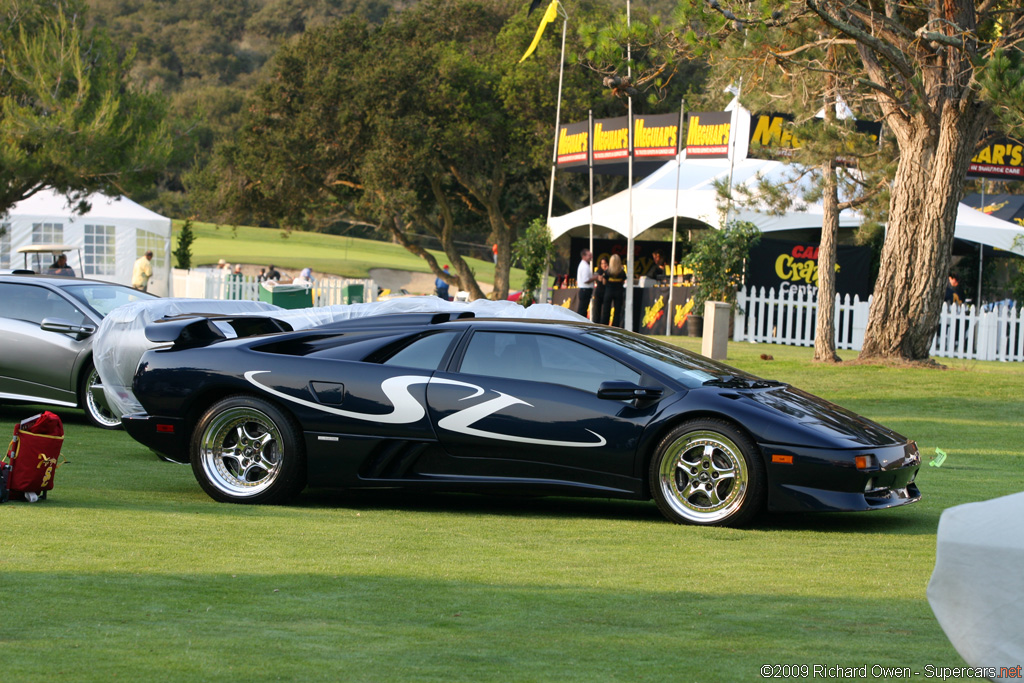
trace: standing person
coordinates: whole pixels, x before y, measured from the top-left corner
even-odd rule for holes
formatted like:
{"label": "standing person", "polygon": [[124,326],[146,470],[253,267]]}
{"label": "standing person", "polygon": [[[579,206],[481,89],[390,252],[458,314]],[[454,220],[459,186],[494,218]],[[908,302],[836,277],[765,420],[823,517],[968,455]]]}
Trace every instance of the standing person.
{"label": "standing person", "polygon": [[266,273],[265,279],[268,281],[279,281],[281,277],[280,273],[275,268],[274,264],[270,264]]}
{"label": "standing person", "polygon": [[[623,268],[621,257],[617,254],[613,254],[609,262],[608,270],[605,276],[606,280],[601,323],[622,327],[626,274]],[[610,319],[614,308],[614,317]]]}
{"label": "standing person", "polygon": [[498,261],[498,246],[495,242],[492,247],[493,259],[494,264],[497,265]]}
{"label": "standing person", "polygon": [[140,291],[146,291],[148,286],[148,280],[152,277],[153,273],[151,262],[153,255],[152,250],[147,250],[144,255],[139,258],[134,262],[132,279],[131,283],[132,287]]}
{"label": "standing person", "polygon": [[266,268],[260,268],[260,272],[256,277],[256,281],[259,283],[265,282],[267,278],[266,275]]}
{"label": "standing person", "polygon": [[963,305],[963,293],[960,284],[959,278],[956,273],[951,271],[948,276],[948,282],[944,299],[947,304],[954,305]]}
{"label": "standing person", "polygon": [[580,253],[581,260],[577,269],[577,285],[579,293],[579,299],[576,313],[587,317],[589,307],[594,291],[594,285],[596,278],[591,265],[592,253],[589,249],[584,248]]}
{"label": "standing person", "polygon": [[312,286],[314,281],[311,268],[307,267],[302,269],[299,276],[293,279],[292,284],[301,285]]}
{"label": "standing person", "polygon": [[604,300],[606,285],[606,276],[609,265],[607,258],[602,257],[599,261],[599,265],[595,273],[595,281],[594,294],[592,302],[592,321],[597,323],[602,321],[604,310]]}
{"label": "standing person", "polygon": [[[440,277],[435,279],[435,295],[444,300],[449,302],[449,285],[445,280]],[[446,264],[443,269],[445,273],[449,273],[449,265]]]}
{"label": "standing person", "polygon": [[665,263],[663,255],[660,250],[655,250],[652,255],[652,262],[644,274],[647,277],[659,281],[667,279],[667,275],[664,267]]}

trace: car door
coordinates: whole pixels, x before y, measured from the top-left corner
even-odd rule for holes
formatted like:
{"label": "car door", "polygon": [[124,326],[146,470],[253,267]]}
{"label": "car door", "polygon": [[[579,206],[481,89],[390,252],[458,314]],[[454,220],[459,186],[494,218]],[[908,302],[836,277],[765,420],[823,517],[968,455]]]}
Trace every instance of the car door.
{"label": "car door", "polygon": [[460,459],[464,475],[556,480],[628,489],[627,479],[633,474],[636,449],[642,433],[655,412],[657,401],[637,402],[597,398],[597,390],[603,381],[616,380],[640,383],[642,374],[613,358],[574,339],[554,334],[482,328],[475,329],[456,360],[457,371],[437,372],[428,386],[427,400],[439,442],[453,458]]}
{"label": "car door", "polygon": [[38,284],[0,283],[0,397],[34,399],[70,405],[77,404],[76,389],[73,373],[78,357],[89,349],[91,338],[78,339],[76,335],[41,330],[40,323],[47,318],[59,318],[74,324],[92,324],[83,310],[55,291]]}

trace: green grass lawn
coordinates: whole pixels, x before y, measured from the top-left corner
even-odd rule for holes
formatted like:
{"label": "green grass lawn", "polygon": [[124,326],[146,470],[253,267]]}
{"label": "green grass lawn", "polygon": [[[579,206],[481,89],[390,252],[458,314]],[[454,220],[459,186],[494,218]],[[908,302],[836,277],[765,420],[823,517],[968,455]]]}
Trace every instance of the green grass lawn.
{"label": "green grass lawn", "polygon": [[[162,463],[123,433],[92,429],[79,411],[65,410],[67,464],[60,469],[49,501],[0,505],[0,672],[3,681],[52,680],[300,680],[435,681],[606,680],[741,681],[758,679],[762,664],[927,666],[963,666],[926,604],[925,589],[934,563],[936,526],[943,508],[1024,490],[1024,461],[1019,443],[1024,417],[1020,395],[1024,366],[957,362],[951,370],[813,365],[809,349],[732,343],[730,363],[763,376],[788,381],[849,407],[917,439],[926,461],[939,446],[950,455],[942,468],[923,467],[918,480],[925,499],[906,508],[870,513],[769,516],[751,530],[680,527],[664,521],[652,503],[558,498],[528,499],[307,490],[293,507],[251,507],[216,504],[201,492],[188,467]],[[0,407],[0,432],[33,412],[27,407]]]}
{"label": "green grass lawn", "polygon": [[[192,245],[193,265],[215,265],[221,257],[230,263],[267,264],[272,263],[279,267],[298,269],[309,267],[316,271],[354,278],[366,278],[371,268],[388,268],[426,273],[431,272],[425,261],[396,244],[365,239],[294,231],[287,234],[284,230],[238,226],[221,226],[205,223],[193,223],[193,230],[196,238]],[[493,283],[494,263],[469,257],[469,263],[479,281]],[[510,276],[512,289],[521,289],[524,274],[521,269],[513,269]],[[172,249],[177,247],[177,234],[183,222],[175,220]],[[443,264],[449,260],[442,251],[429,250]]]}

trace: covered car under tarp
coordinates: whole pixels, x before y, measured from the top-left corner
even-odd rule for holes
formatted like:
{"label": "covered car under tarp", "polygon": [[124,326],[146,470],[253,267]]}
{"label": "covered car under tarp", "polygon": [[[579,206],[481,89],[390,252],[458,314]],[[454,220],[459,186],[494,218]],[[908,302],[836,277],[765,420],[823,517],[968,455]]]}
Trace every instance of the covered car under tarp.
{"label": "covered car under tarp", "polygon": [[[136,302],[115,309],[104,318],[94,338],[93,353],[95,366],[102,379],[107,402],[114,413],[120,416],[142,411],[142,407],[132,392],[132,383],[138,363],[145,351],[161,345],[146,338],[145,329],[148,324],[162,318],[192,314],[231,317],[247,316],[270,317],[298,330],[364,317],[408,313],[453,313],[472,312],[476,317],[554,320],[588,322],[585,318],[565,308],[548,304],[534,304],[526,309],[515,302],[482,300],[467,302],[449,302],[433,296],[420,296],[395,299],[379,302],[288,310],[266,303],[235,300],[177,299],[159,299]],[[229,336],[237,336],[226,323],[224,332]]]}
{"label": "covered car under tarp", "polygon": [[[960,505],[943,511],[938,527],[936,564],[927,591],[927,598],[941,626],[958,653],[972,667],[993,667],[996,673],[1004,666],[1011,672],[1020,672],[1018,665],[1024,663],[1024,525],[1024,492],[987,501]],[[999,681],[999,675],[988,677]]]}

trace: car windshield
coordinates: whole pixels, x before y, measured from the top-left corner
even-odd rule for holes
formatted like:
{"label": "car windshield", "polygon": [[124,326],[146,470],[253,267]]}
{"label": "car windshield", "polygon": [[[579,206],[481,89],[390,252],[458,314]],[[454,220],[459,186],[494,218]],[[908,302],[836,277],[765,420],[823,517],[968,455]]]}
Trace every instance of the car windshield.
{"label": "car windshield", "polygon": [[90,283],[68,286],[62,289],[103,318],[114,309],[125,304],[137,301],[156,298],[156,296],[121,285],[100,283]]}
{"label": "car windshield", "polygon": [[688,388],[696,388],[708,382],[738,379],[756,381],[760,378],[669,344],[637,334],[614,328],[606,328],[593,329],[588,335],[599,344],[618,351],[679,382]]}

